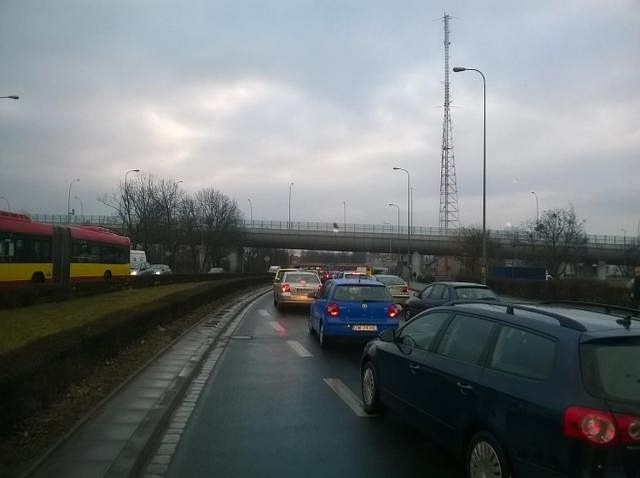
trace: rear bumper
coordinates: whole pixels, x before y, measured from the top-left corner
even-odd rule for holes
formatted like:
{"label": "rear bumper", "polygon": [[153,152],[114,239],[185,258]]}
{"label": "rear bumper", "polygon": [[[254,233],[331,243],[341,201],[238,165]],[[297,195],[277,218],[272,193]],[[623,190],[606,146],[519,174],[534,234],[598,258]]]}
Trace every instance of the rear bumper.
{"label": "rear bumper", "polygon": [[308,305],[312,303],[314,299],[309,297],[305,295],[289,295],[277,294],[276,299],[278,303],[285,304],[291,304]]}
{"label": "rear bumper", "polygon": [[[397,329],[399,325],[398,319],[393,321],[379,322],[336,323],[326,322],[324,333],[326,336],[347,337],[368,338],[372,338],[376,337],[385,330],[390,329]],[[353,325],[376,325],[376,331],[359,331],[353,330]]]}

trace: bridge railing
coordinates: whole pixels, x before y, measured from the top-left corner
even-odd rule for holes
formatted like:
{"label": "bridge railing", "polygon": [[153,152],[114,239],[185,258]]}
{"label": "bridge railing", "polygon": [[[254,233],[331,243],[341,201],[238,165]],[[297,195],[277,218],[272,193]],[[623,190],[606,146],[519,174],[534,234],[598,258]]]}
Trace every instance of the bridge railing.
{"label": "bridge railing", "polygon": [[[261,230],[311,232],[349,233],[392,234],[401,238],[407,236],[408,230],[406,226],[399,226],[388,224],[327,223],[323,222],[296,222],[265,220],[244,220],[240,222],[243,228],[255,231]],[[122,220],[119,216],[111,215],[50,215],[34,214],[29,216],[34,221],[52,224],[95,225],[106,227],[122,227]],[[640,238],[614,235],[587,234],[588,245],[592,245],[620,250],[640,246]],[[459,238],[461,231],[457,229],[449,229],[448,231],[438,227],[422,226],[415,226],[411,228],[411,236],[448,239]],[[503,243],[511,243],[515,241],[519,243],[529,242],[529,233],[525,230],[512,229],[508,230],[487,230],[488,237]]]}

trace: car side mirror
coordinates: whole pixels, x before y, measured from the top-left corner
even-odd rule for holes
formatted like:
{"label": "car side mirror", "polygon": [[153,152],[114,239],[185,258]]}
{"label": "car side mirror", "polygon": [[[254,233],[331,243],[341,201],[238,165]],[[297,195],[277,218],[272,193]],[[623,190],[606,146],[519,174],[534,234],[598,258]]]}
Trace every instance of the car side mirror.
{"label": "car side mirror", "polygon": [[393,329],[386,329],[379,335],[379,339],[384,342],[388,342],[390,343],[395,342],[395,330]]}

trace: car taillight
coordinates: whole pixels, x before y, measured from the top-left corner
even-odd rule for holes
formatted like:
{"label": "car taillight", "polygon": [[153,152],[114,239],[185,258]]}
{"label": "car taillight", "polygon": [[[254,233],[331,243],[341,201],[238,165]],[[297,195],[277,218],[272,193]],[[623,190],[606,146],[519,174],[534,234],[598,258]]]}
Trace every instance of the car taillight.
{"label": "car taillight", "polygon": [[578,407],[570,407],[565,410],[563,424],[563,434],[568,437],[582,439],[598,445],[608,445],[614,443],[616,439],[616,429],[615,420],[612,414],[608,412],[593,409]]}
{"label": "car taillight", "polygon": [[281,290],[283,293],[292,291],[291,290],[290,285],[286,283],[281,285]]}
{"label": "car taillight", "polygon": [[406,294],[407,292],[408,294],[408,287],[406,286],[404,287],[403,288],[402,292]]}
{"label": "car taillight", "polygon": [[391,305],[387,311],[387,314],[389,318],[398,318],[399,314],[399,311],[396,305]]}
{"label": "car taillight", "polygon": [[339,307],[337,304],[333,303],[332,303],[327,306],[327,312],[331,317],[335,317],[339,316]]}
{"label": "car taillight", "polygon": [[633,444],[638,445],[640,442],[640,417],[615,414],[615,419],[618,425],[620,432],[620,442],[627,444]]}

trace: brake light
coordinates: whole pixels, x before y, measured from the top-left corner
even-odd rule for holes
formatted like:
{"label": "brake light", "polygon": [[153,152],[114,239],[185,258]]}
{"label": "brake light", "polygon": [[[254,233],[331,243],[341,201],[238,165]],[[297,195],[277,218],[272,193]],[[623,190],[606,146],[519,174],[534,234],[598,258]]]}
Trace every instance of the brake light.
{"label": "brake light", "polygon": [[578,407],[570,407],[565,410],[563,424],[563,432],[565,436],[585,440],[598,445],[609,445],[614,443],[616,439],[616,429],[615,420],[612,414],[608,412],[593,409]]}
{"label": "brake light", "polygon": [[614,414],[615,418],[620,431],[620,442],[627,444],[634,444],[636,445],[640,443],[640,417]]}
{"label": "brake light", "polygon": [[392,305],[391,305],[387,311],[387,314],[389,318],[398,318],[399,314],[399,311],[396,305],[394,304]]}
{"label": "brake light", "polygon": [[290,292],[291,290],[291,288],[289,284],[287,283],[281,285],[281,290],[283,293]]}
{"label": "brake light", "polygon": [[406,294],[407,292],[408,294],[408,287],[406,286],[404,287],[403,288],[402,292]]}
{"label": "brake light", "polygon": [[333,303],[332,303],[327,306],[327,313],[332,317],[338,317],[339,315],[339,307],[337,304]]}

